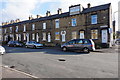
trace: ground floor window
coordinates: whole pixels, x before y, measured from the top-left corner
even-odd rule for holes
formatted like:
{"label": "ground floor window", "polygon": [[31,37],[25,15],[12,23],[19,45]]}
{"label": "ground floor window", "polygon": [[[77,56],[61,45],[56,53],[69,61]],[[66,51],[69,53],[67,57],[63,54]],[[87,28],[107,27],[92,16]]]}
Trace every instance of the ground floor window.
{"label": "ground floor window", "polygon": [[98,39],[98,30],[96,29],[92,30],[91,31],[91,39]]}
{"label": "ground floor window", "polygon": [[77,32],[75,31],[73,32],[72,33],[72,39],[77,39]]}
{"label": "ground floor window", "polygon": [[46,40],[46,33],[43,33],[43,40]]}
{"label": "ground floor window", "polygon": [[60,40],[60,33],[59,32],[55,32],[55,40]]}
{"label": "ground floor window", "polygon": [[80,31],[80,39],[84,39],[85,38],[84,35],[84,31]]}

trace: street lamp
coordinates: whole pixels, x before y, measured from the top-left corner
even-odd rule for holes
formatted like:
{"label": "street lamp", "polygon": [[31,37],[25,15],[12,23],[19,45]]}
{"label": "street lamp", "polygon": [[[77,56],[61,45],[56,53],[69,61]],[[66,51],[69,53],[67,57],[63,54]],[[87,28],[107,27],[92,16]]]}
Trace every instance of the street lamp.
{"label": "street lamp", "polygon": [[119,12],[117,11],[116,10],[113,14],[113,30],[115,33],[115,24],[116,22],[115,17],[115,13]]}

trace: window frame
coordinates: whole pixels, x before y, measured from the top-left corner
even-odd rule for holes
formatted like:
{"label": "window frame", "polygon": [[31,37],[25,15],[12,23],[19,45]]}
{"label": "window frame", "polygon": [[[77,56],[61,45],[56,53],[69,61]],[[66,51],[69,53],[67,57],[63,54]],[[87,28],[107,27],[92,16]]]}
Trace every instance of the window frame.
{"label": "window frame", "polygon": [[46,23],[44,21],[43,25],[43,29],[46,29]]}
{"label": "window frame", "polygon": [[[60,28],[60,21],[61,20],[57,19],[55,21],[55,28]],[[58,22],[58,23],[57,24],[57,22]]]}
{"label": "window frame", "polygon": [[[92,29],[91,32],[91,39],[99,39],[98,38],[98,29]],[[95,38],[95,37],[96,37],[97,38]]]}
{"label": "window frame", "polygon": [[55,32],[55,40],[60,40],[60,32]]}
{"label": "window frame", "polygon": [[98,15],[96,14],[92,14],[91,17],[91,24],[97,24],[98,22]]}
{"label": "window frame", "polygon": [[[73,27],[77,26],[77,19],[76,18],[72,18],[71,20],[71,24]],[[74,24],[74,22],[75,22],[75,23]]]}

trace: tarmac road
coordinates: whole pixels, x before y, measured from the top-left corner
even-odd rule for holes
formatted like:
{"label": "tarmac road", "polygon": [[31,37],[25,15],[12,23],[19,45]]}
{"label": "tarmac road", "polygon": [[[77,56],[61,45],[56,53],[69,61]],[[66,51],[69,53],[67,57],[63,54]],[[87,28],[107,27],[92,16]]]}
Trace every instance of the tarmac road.
{"label": "tarmac road", "polygon": [[[40,78],[118,78],[118,54],[116,50],[117,49],[110,49],[115,53],[104,52],[106,53],[96,52],[92,52],[89,54],[80,53],[74,52],[64,52],[59,49],[55,48],[35,49],[22,48],[18,47],[16,48],[10,47],[6,47],[7,53],[6,55],[3,55],[2,60],[3,65],[14,66],[15,66],[14,68],[21,71],[25,72],[34,76],[36,76]],[[58,61],[61,59],[62,59],[62,61]]]}

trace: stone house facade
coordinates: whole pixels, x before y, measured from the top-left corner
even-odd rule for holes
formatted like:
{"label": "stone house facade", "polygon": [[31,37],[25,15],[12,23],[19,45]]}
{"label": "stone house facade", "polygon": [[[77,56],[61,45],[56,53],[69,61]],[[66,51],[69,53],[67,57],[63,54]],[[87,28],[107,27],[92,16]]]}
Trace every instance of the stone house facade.
{"label": "stone house facade", "polygon": [[45,17],[37,16],[37,18],[33,19],[31,18],[33,17],[29,17],[29,20],[16,22],[16,23],[5,24],[1,26],[2,28],[3,34],[3,42],[6,41],[12,40],[25,41],[29,41],[34,40],[40,43],[49,44],[62,44],[73,39],[79,39],[77,38],[86,39],[93,39],[93,40],[97,45],[99,44],[105,46],[111,46],[111,44],[113,37],[113,33],[112,18],[112,14],[111,4],[112,3],[106,4],[93,7],[92,6],[91,8],[89,3],[87,8],[84,8],[81,4],[77,5],[74,5],[69,7],[69,12],[62,13],[62,9],[58,9],[57,14],[53,15],[50,14],[50,10],[49,12],[48,10]]}

